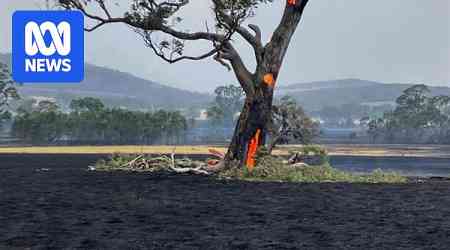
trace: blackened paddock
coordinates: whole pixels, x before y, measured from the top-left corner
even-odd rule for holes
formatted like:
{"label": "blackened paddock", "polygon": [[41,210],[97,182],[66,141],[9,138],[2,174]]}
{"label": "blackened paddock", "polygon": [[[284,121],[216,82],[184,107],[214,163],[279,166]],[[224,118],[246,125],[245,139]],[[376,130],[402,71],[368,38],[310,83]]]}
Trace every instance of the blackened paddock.
{"label": "blackened paddock", "polygon": [[86,166],[105,156],[93,155],[0,155],[0,249],[233,249],[447,249],[450,244],[450,182],[427,182],[419,184],[386,185],[338,184],[327,183],[321,184],[258,183],[217,180],[199,176],[117,172],[88,172]]}

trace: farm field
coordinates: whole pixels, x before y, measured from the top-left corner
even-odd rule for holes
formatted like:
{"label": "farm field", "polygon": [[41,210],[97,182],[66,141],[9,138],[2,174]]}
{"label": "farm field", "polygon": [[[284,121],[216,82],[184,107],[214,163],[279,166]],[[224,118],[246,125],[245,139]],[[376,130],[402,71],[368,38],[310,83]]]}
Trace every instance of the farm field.
{"label": "farm field", "polygon": [[114,153],[135,154],[143,153],[150,154],[160,154],[171,153],[174,149],[177,154],[208,154],[208,149],[213,148],[222,152],[226,149],[224,147],[204,146],[191,146],[187,145],[177,146],[165,146],[161,145],[153,146],[125,145],[119,146],[50,146],[16,147],[0,147],[0,153],[14,153],[37,154],[110,154]]}
{"label": "farm field", "polygon": [[119,172],[89,172],[85,167],[105,155],[87,154],[0,154],[0,249],[447,249],[450,244],[450,181],[429,181],[397,185],[325,183],[319,184],[267,183],[228,181],[199,176]]}
{"label": "farm field", "polygon": [[[368,173],[380,168],[385,171],[394,171],[406,176],[433,176],[450,177],[450,146],[427,145],[324,145],[330,156],[330,162],[332,166],[341,170],[357,173]],[[127,145],[125,146],[58,146],[24,147],[0,147],[0,156],[4,155],[15,154],[20,158],[23,155],[59,155],[64,154],[77,155],[81,158],[91,158],[95,155],[99,155],[90,163],[92,164],[101,157],[105,158],[114,153],[135,154],[169,154],[174,150],[176,157],[187,157],[199,160],[206,160],[209,156],[209,149],[214,149],[222,152],[226,152],[226,147],[219,145],[183,145],[173,146],[163,145],[147,146]],[[273,153],[282,156],[288,156],[290,151],[300,150],[302,146],[300,145],[279,146]],[[79,167],[88,167],[86,165]]]}
{"label": "farm field", "polygon": [[[141,153],[152,154],[162,154],[171,153],[174,149],[176,154],[187,155],[192,154],[196,155],[201,154],[209,154],[208,149],[215,149],[222,152],[226,151],[226,147],[219,145],[179,145],[177,146],[165,145],[145,146],[135,145],[124,145],[120,146],[44,146],[14,147],[0,146],[0,154],[5,153],[45,154],[103,154],[122,153],[137,154]],[[432,145],[341,145],[338,144],[334,145],[324,145],[331,156],[372,156],[413,157],[423,157],[450,158],[450,146]],[[285,145],[274,150],[274,154],[285,155],[292,151],[301,149],[302,145]]]}

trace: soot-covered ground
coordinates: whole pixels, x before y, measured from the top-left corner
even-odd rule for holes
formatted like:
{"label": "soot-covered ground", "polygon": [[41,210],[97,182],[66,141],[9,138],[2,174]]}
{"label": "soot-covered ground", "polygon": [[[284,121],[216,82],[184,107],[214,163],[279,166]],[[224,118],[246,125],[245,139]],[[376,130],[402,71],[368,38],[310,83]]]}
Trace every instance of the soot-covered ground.
{"label": "soot-covered ground", "polygon": [[0,249],[334,249],[450,249],[450,183],[437,181],[396,185],[334,184],[253,183],[230,181],[222,181],[199,176],[116,172],[97,172],[87,171],[87,165],[95,161],[99,156],[93,155],[0,155]]}

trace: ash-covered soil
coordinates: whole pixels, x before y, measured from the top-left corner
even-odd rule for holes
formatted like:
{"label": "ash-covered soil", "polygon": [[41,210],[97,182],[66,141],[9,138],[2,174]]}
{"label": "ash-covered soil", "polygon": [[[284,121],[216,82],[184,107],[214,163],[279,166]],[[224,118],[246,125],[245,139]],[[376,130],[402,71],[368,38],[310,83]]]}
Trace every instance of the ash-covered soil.
{"label": "ash-covered soil", "polygon": [[0,249],[334,249],[450,249],[450,181],[429,181],[399,185],[333,184],[254,183],[231,181],[222,181],[200,176],[115,172],[97,172],[87,171],[87,166],[99,157],[95,155],[0,155]]}

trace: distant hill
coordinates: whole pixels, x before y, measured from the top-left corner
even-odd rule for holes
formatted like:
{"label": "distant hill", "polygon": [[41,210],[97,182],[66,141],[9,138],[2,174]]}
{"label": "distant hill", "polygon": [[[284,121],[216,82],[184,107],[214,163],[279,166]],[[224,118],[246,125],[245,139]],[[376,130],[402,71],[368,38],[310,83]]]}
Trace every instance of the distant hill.
{"label": "distant hill", "polygon": [[[374,105],[375,104],[394,103],[395,100],[403,91],[414,84],[401,84],[395,83],[389,84],[371,81],[356,79],[341,79],[343,80],[323,81],[295,84],[279,87],[276,93],[277,96],[288,95],[293,96],[299,103],[303,105],[306,110],[318,110],[325,106],[337,106],[350,103]],[[438,94],[450,95],[450,87],[430,87],[432,95],[440,95]]]}
{"label": "distant hill", "polygon": [[[37,84],[29,83],[19,87],[19,92],[23,97],[38,96],[54,97],[60,102],[65,104],[69,103],[71,99],[86,96],[97,97],[110,106],[122,106],[137,109],[168,108],[175,108],[204,105],[213,99],[210,95],[184,90],[171,87],[137,77],[130,74],[107,68],[86,64],[85,71],[85,80],[80,83],[56,84]],[[0,54],[0,61],[10,65],[10,54]]]}
{"label": "distant hill", "polygon": [[[54,97],[60,102],[66,105],[74,98],[89,96],[101,98],[108,106],[120,106],[135,109],[173,108],[204,107],[214,99],[211,95],[178,89],[147,80],[119,71],[87,64],[86,67],[85,80],[79,84],[28,84],[19,87],[20,94],[25,97],[36,96]],[[413,85],[396,83],[389,84],[357,79],[341,79],[343,80],[322,81],[294,84],[277,88],[275,94],[279,97],[286,94],[294,97],[306,110],[311,111],[319,110],[325,106],[338,106],[351,103],[373,105],[391,103],[407,88]],[[450,95],[450,87],[430,87],[433,95],[443,94]],[[0,61],[10,64],[10,54],[0,54]]]}

